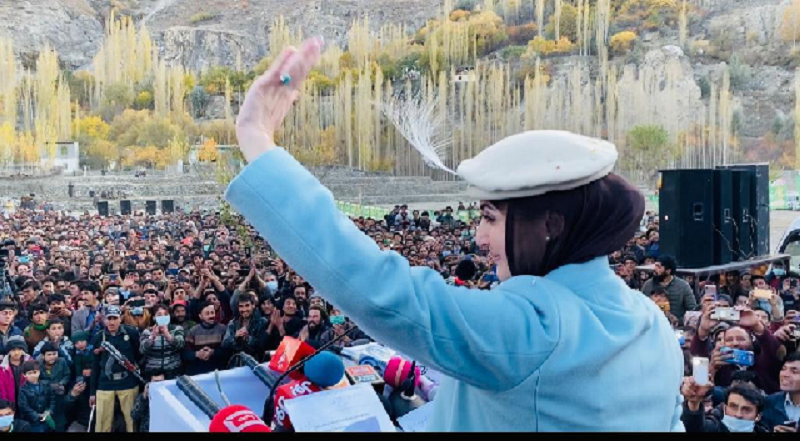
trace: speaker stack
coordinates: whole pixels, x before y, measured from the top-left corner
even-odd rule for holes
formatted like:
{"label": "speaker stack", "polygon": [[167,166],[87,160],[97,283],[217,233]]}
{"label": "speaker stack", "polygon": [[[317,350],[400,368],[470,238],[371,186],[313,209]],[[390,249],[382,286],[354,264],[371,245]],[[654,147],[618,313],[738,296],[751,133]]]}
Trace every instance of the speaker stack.
{"label": "speaker stack", "polygon": [[109,208],[108,201],[99,201],[97,204],[98,214],[102,217],[107,217],[109,214]]}
{"label": "speaker stack", "polygon": [[174,212],[174,201],[172,200],[162,200],[161,203],[161,209],[162,213],[170,213]]}
{"label": "speaker stack", "polygon": [[146,211],[148,215],[155,216],[156,214],[156,201],[152,200],[148,200],[147,202],[146,200]]}
{"label": "speaker stack", "polygon": [[122,215],[130,215],[132,211],[131,206],[131,201],[129,200],[121,200],[120,203],[120,211]]}
{"label": "speaker stack", "polygon": [[660,253],[674,256],[679,266],[683,268],[696,268],[747,260],[769,254],[769,201],[768,164],[748,164],[742,165],[721,166],[714,169],[668,170],[662,171],[662,182],[659,195]]}

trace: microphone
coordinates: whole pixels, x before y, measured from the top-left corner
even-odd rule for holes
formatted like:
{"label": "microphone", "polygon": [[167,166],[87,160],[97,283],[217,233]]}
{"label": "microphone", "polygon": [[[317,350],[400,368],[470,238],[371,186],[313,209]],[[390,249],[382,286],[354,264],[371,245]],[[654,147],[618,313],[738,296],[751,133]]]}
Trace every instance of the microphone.
{"label": "microphone", "polygon": [[211,420],[209,432],[229,433],[270,432],[269,428],[255,413],[244,406],[238,405],[233,405],[222,408],[191,378],[185,375],[177,378],[176,385],[180,391]]}
{"label": "microphone", "polygon": [[[305,358],[314,354],[316,350],[308,344],[292,337],[285,336],[278,348],[272,357],[269,364],[269,368],[278,373],[295,372],[292,368]],[[300,378],[294,375],[293,379]]]}
{"label": "microphone", "polygon": [[415,394],[415,386],[418,382],[417,377],[419,371],[416,367],[416,362],[412,361],[410,368],[408,370],[407,378],[390,394],[389,399],[393,412],[390,416],[395,420],[420,407],[426,404],[424,400]]}
{"label": "microphone", "polygon": [[[272,421],[276,407],[273,405],[275,397],[276,390],[285,378],[302,369],[307,362],[322,353],[327,349],[331,347],[353,332],[358,328],[354,326],[341,335],[324,344],[310,354],[297,362],[290,365],[276,381],[272,387],[264,405],[263,413],[262,417],[264,421]],[[306,377],[302,375],[297,375],[293,378],[296,382]],[[273,357],[272,362],[281,351],[279,346],[279,349]],[[282,347],[288,341],[285,337],[280,347]],[[275,369],[271,361],[270,368]],[[280,357],[285,357],[285,352]],[[295,338],[290,340],[298,341]]]}
{"label": "microphone", "polygon": [[232,405],[223,409],[213,417],[209,427],[209,432],[214,433],[266,433],[271,432],[270,428],[251,410],[244,406],[240,405]]}
{"label": "microphone", "polygon": [[304,371],[307,378],[314,384],[324,389],[339,384],[344,376],[345,368],[341,358],[330,352],[323,352],[305,362]]}
{"label": "microphone", "polygon": [[[393,390],[400,388],[404,380],[408,378],[412,368],[412,363],[400,357],[394,356],[387,362],[383,377],[386,384],[390,385]],[[419,367],[414,367],[415,382],[414,385],[415,389],[419,385],[421,374]]]}
{"label": "microphone", "polygon": [[267,369],[262,365],[257,362],[257,360],[248,354],[243,352],[239,354],[239,356],[245,365],[251,369],[253,374],[264,384],[271,389],[277,384],[278,376],[275,372]]}

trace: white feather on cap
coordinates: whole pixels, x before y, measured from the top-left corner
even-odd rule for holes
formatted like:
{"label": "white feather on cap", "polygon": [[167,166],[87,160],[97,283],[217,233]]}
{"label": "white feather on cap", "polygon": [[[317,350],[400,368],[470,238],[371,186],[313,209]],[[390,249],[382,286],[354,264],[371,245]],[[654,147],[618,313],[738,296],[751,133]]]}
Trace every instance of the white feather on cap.
{"label": "white feather on cap", "polygon": [[487,148],[471,159],[464,160],[458,167],[458,174],[469,184],[468,193],[471,197],[488,200],[499,200],[540,195],[548,192],[568,190],[584,185],[606,176],[611,172],[618,157],[616,147],[609,142],[564,131],[546,131],[529,131],[508,137]]}
{"label": "white feather on cap", "polygon": [[[602,178],[611,172],[618,157],[617,149],[612,143],[599,139],[584,136],[565,131],[541,130],[525,132],[507,137],[482,151],[473,158],[462,161],[455,173],[469,184],[467,192],[473,198],[485,200],[500,200],[541,195],[548,192],[570,190]],[[448,146],[452,141],[452,135],[442,130],[447,117],[438,111],[435,100],[426,102],[419,95],[409,98],[396,97],[381,105],[384,114],[391,120],[398,130],[422,156],[428,166],[454,173],[444,163]]]}

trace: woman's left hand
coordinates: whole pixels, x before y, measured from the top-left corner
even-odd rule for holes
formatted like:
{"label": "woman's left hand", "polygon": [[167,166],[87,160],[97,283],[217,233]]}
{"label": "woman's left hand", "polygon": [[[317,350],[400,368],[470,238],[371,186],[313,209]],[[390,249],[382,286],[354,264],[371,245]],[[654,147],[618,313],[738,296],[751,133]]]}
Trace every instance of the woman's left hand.
{"label": "woman's left hand", "polygon": [[[250,88],[237,118],[236,129],[239,145],[246,160],[250,163],[263,153],[274,147],[274,134],[281,126],[292,105],[299,98],[299,89],[311,70],[320,60],[323,41],[320,36],[305,41],[299,49],[288,48],[275,60],[267,71],[256,80]],[[288,84],[283,84],[282,75],[288,75]]]}

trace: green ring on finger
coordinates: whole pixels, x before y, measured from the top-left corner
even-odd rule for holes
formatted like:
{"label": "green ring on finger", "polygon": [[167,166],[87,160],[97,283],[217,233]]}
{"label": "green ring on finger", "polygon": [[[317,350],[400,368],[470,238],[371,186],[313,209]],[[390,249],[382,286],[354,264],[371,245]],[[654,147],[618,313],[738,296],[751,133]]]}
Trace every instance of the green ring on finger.
{"label": "green ring on finger", "polygon": [[289,85],[289,84],[291,81],[291,77],[289,74],[285,74],[285,73],[280,75],[280,80],[282,85]]}

